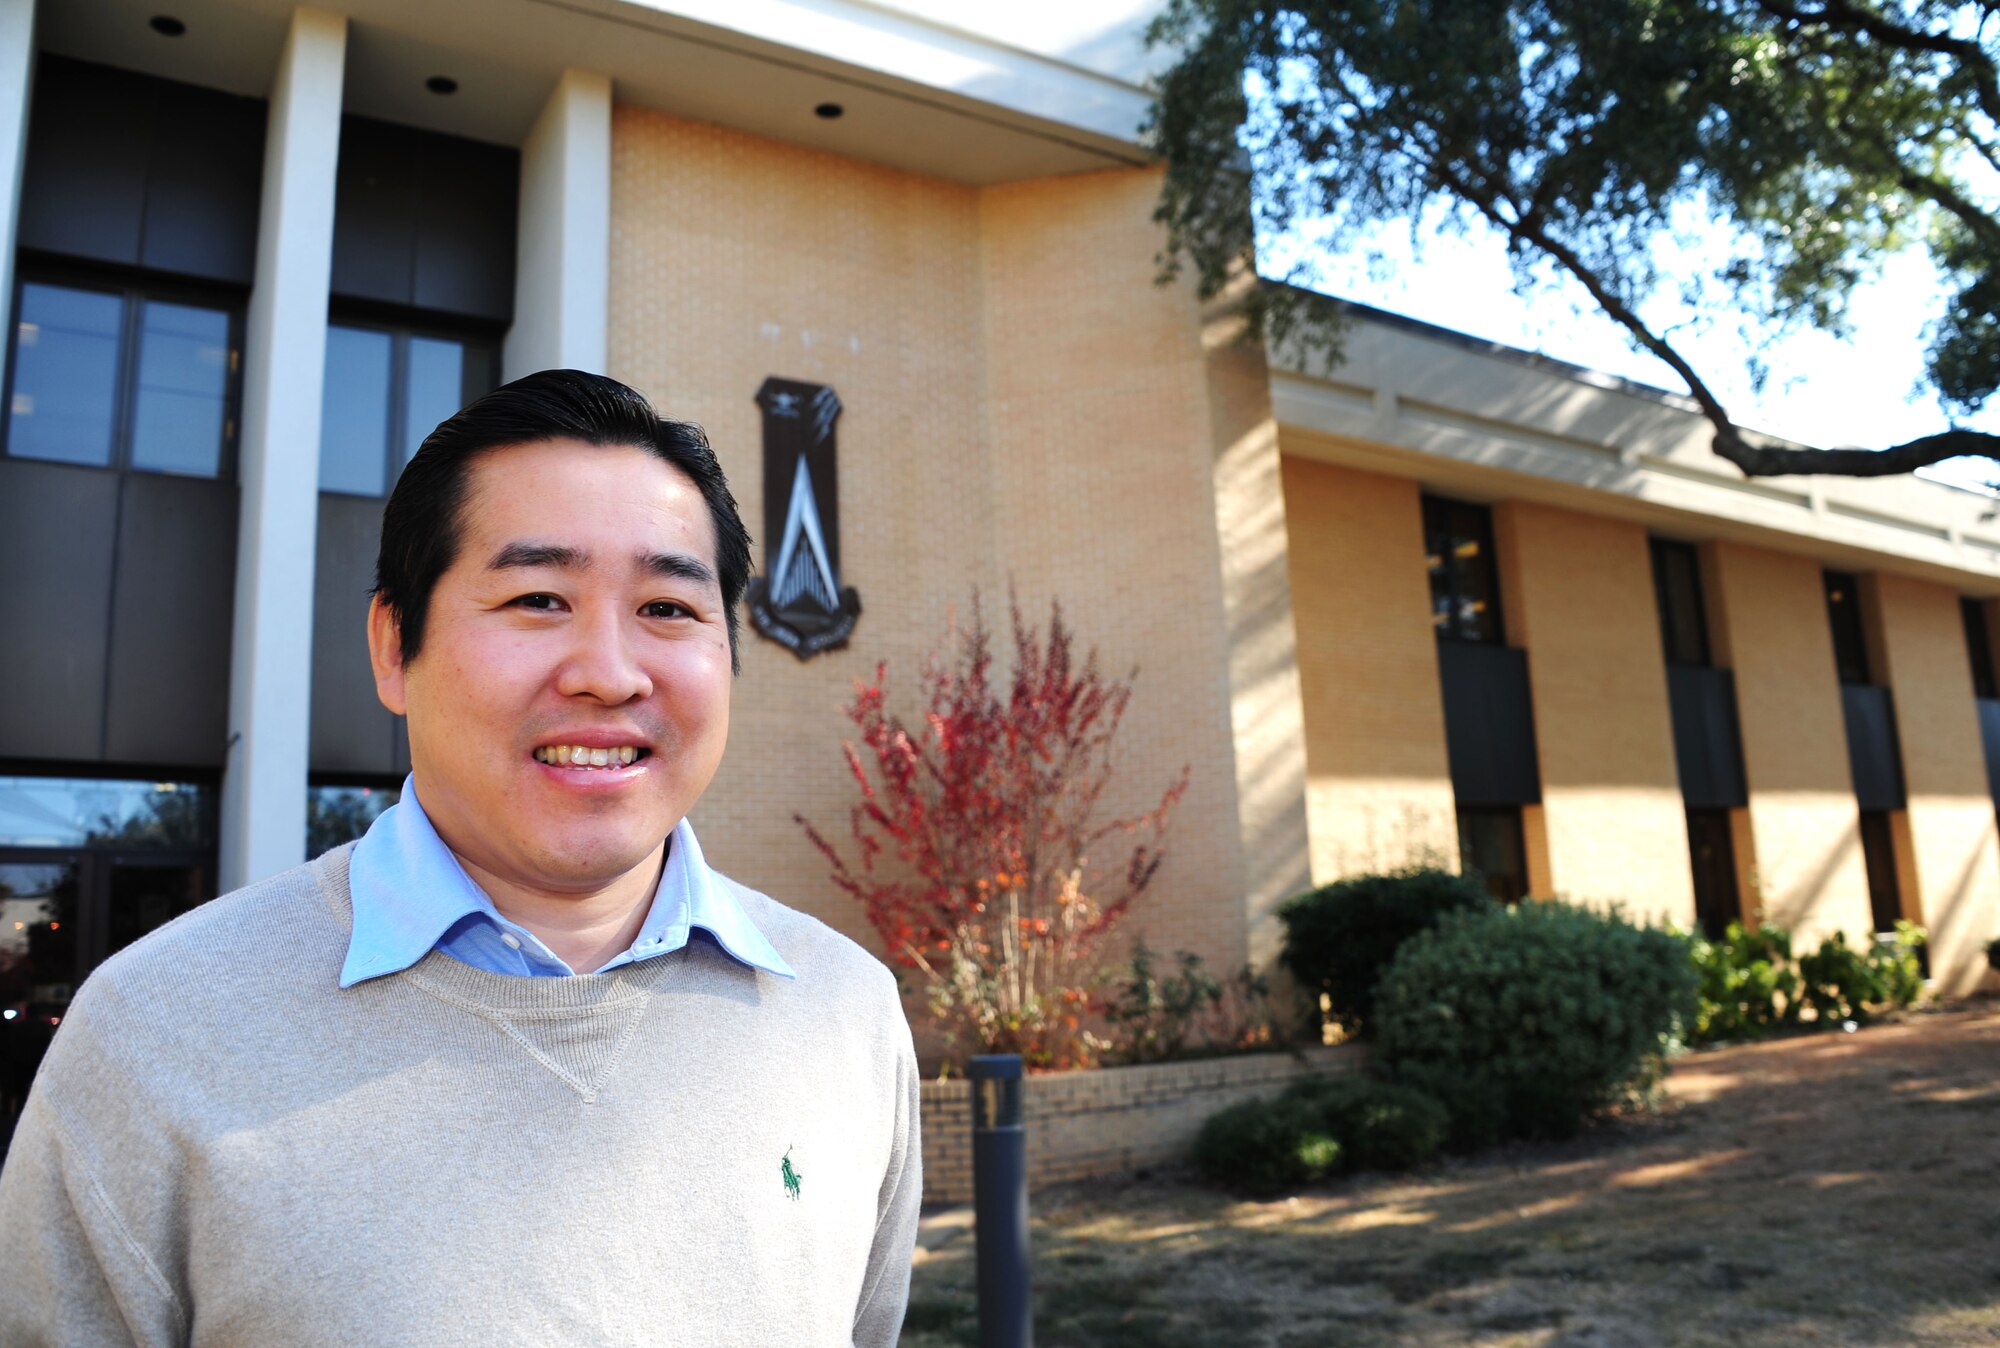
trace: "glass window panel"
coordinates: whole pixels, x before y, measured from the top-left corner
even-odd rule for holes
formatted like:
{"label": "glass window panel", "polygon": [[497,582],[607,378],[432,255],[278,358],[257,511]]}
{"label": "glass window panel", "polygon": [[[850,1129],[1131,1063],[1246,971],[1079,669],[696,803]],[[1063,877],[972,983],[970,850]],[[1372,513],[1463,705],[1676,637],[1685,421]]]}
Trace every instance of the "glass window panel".
{"label": "glass window panel", "polygon": [[1827,570],[1823,575],[1839,678],[1843,683],[1868,684],[1872,682],[1857,581],[1852,574]]}
{"label": "glass window panel", "polygon": [[308,789],[307,856],[312,858],[362,836],[381,813],[399,800],[400,788],[376,786],[315,786]]}
{"label": "glass window panel", "polygon": [[402,459],[406,464],[432,430],[465,405],[466,353],[463,343],[435,338],[412,336],[407,343],[407,386]]}
{"label": "glass window panel", "polygon": [[1440,637],[1497,644],[1504,641],[1498,601],[1497,571],[1489,508],[1430,496],[1423,499],[1426,557],[1431,591],[1433,624]]}
{"label": "glass window panel", "polygon": [[213,839],[213,801],[210,789],[190,783],[44,777],[0,777],[0,845],[27,847],[115,846],[125,848],[207,846]]}
{"label": "glass window panel", "polygon": [[1517,903],[1527,895],[1527,875],[1521,814],[1519,808],[1479,807],[1459,809],[1457,816],[1462,872],[1482,881],[1494,897],[1504,903]]}
{"label": "glass window panel", "polygon": [[39,284],[24,284],[21,294],[21,313],[15,332],[15,376],[8,416],[8,453],[17,457],[99,466],[111,465],[124,299],[118,295]]}
{"label": "glass window panel", "polygon": [[0,1118],[19,1109],[38,1065],[74,993],[78,972],[78,923],[79,867],[73,862],[0,865]]}
{"label": "glass window panel", "polygon": [[393,338],[386,332],[330,325],[327,336],[320,455],[320,490],[380,496],[386,488]]}
{"label": "glass window panel", "polygon": [[229,316],[226,311],[148,300],[142,304],[137,384],[133,411],[132,465],[147,470],[210,477],[220,473],[226,421],[229,368]]}
{"label": "glass window panel", "polygon": [[1656,592],[1666,661],[1673,664],[1703,666],[1710,664],[1701,589],[1698,552],[1691,545],[1655,539],[1652,546]]}
{"label": "glass window panel", "polygon": [[1990,699],[2000,695],[2000,680],[1997,681],[1985,601],[1965,596],[1961,601],[1961,612],[1972,670],[1975,697]]}

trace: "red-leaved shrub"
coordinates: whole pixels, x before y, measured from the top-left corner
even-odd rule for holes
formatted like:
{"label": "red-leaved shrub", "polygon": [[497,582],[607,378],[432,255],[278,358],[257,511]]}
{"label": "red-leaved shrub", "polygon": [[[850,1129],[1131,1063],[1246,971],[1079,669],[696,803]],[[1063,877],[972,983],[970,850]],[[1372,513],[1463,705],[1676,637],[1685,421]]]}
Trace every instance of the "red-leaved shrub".
{"label": "red-leaved shrub", "polygon": [[[852,862],[805,818],[796,818],[831,865],[833,883],[860,901],[892,961],[919,974],[930,1010],[954,1052],[1019,1052],[1031,1066],[1057,1069],[1089,1065],[1095,1054],[1087,1020],[1105,973],[1104,938],[1156,875],[1167,818],[1188,787],[1185,766],[1151,811],[1103,821],[1097,814],[1113,775],[1112,744],[1132,694],[1132,678],[1108,679],[1098,671],[1095,650],[1076,664],[1073,634],[1053,602],[1046,638],[1023,621],[1018,603],[1009,598],[1015,659],[1008,688],[995,688],[992,643],[975,593],[970,626],[954,625],[921,674],[926,709],[914,730],[886,708],[886,666],[878,665],[873,682],[859,684],[848,714],[860,736],[843,747],[861,798],[851,811]],[[1094,857],[1118,852],[1116,867],[1097,867]]]}

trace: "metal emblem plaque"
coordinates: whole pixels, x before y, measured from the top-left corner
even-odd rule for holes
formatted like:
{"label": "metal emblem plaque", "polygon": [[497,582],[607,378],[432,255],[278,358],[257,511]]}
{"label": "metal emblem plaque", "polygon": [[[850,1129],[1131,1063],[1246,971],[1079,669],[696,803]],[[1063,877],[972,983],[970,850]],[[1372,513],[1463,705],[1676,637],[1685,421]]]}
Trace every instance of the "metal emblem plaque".
{"label": "metal emblem plaque", "polygon": [[763,412],[765,574],[751,579],[747,594],[752,624],[766,637],[789,649],[802,660],[847,642],[862,608],[855,588],[841,586],[837,502],[836,423],[843,407],[830,386],[772,377],[766,380],[755,398]]}

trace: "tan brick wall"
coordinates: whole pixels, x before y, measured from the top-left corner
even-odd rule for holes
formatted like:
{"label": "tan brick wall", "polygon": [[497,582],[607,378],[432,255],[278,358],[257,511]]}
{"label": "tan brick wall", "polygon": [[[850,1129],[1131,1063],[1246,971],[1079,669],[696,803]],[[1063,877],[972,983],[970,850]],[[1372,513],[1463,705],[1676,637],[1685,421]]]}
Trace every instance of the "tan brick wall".
{"label": "tan brick wall", "polygon": [[1906,787],[1909,860],[1914,882],[1903,895],[1906,914],[1931,928],[1931,971],[1944,991],[1964,991],[1980,983],[1986,971],[1984,944],[2000,932],[2000,862],[1997,858],[1994,803],[1989,790],[1957,593],[1940,586],[1893,575],[1876,576],[1883,678],[1892,689]]}
{"label": "tan brick wall", "polygon": [[[851,648],[803,662],[746,630],[729,755],[694,817],[714,863],[874,944],[855,904],[830,889],[823,864],[791,818],[800,812],[842,838],[854,793],[839,752],[855,680],[888,661],[891,699],[914,711],[919,664],[977,584],[1004,634],[1006,583],[1015,582],[1030,618],[1042,620],[1052,594],[1111,673],[1141,667],[1108,811],[1143,810],[1187,763],[1194,783],[1176,818],[1167,863],[1129,925],[1159,949],[1192,948],[1226,971],[1245,958],[1245,897],[1257,875],[1240,846],[1232,687],[1214,482],[1219,433],[1240,439],[1269,409],[1212,406],[1210,391],[1242,400],[1245,372],[1215,369],[1191,292],[1153,284],[1155,172],[1119,171],[976,190],[624,105],[614,110],[610,372],[710,431],[752,531],[762,531],[761,420],[752,396],[770,374],[829,383],[839,391],[842,569],[865,605]],[[1305,875],[1302,801],[1295,872]]]}
{"label": "tan brick wall", "polygon": [[1756,891],[1743,894],[1746,911],[1793,930],[1804,946],[1837,929],[1857,937],[1872,926],[1841,704],[1819,562],[1737,543],[1718,543],[1713,550],[1708,594],[1718,662],[1734,669],[1756,871]]}
{"label": "tan brick wall", "polygon": [[[1023,1104],[1030,1189],[1185,1159],[1200,1127],[1215,1112],[1246,1099],[1276,1095],[1297,1080],[1357,1074],[1365,1067],[1364,1050],[1352,1044],[1287,1053],[1267,1053],[1027,1077]],[[969,1082],[959,1079],[925,1081],[921,1087],[924,1200],[928,1203],[969,1201],[974,1193]]]}
{"label": "tan brick wall", "polygon": [[1458,855],[1436,650],[1424,561],[1419,486],[1412,482],[1288,455],[1283,464],[1284,501],[1289,528],[1291,593],[1298,630],[1298,665],[1304,703],[1313,878],[1320,884],[1350,874],[1431,861],[1456,869]]}
{"label": "tan brick wall", "polygon": [[1646,532],[1639,526],[1544,506],[1510,501],[1496,509],[1496,538],[1506,575],[1503,618],[1510,644],[1527,649],[1542,789],[1549,886],[1563,897],[1594,903],[1620,902],[1635,917],[1693,925],[1694,906],[1684,807],[1675,764],[1670,710]]}
{"label": "tan brick wall", "polygon": [[1130,925],[1158,949],[1194,949],[1218,969],[1235,970],[1248,955],[1245,904],[1250,866],[1241,846],[1229,655],[1213,478],[1216,450],[1200,315],[1187,289],[1154,284],[1156,173],[1137,170],[1074,175],[985,189],[980,201],[993,521],[1000,568],[1027,597],[1061,593],[1069,616],[1099,644],[1109,670],[1139,667],[1138,688],[1126,725],[1114,810],[1145,809],[1185,763],[1193,782],[1176,820],[1167,867]]}

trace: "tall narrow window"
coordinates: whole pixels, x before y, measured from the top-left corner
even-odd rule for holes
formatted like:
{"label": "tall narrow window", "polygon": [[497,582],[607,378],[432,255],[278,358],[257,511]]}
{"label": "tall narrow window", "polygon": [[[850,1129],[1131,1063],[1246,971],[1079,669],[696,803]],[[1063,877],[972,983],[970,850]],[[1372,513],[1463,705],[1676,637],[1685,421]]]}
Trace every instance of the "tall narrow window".
{"label": "tall narrow window", "polygon": [[1970,597],[1962,597],[1961,610],[1976,697],[1986,699],[2000,697],[2000,685],[1996,685],[1995,665],[1985,601]]}
{"label": "tall narrow window", "polygon": [[1730,923],[1742,917],[1728,809],[1688,808],[1687,817],[1697,922],[1702,933],[1713,941],[1721,939]]}
{"label": "tall narrow window", "polygon": [[1897,920],[1903,916],[1903,910],[1892,838],[1890,812],[1883,810],[1862,810],[1860,814],[1860,836],[1874,928],[1878,932],[1893,932]]}
{"label": "tall narrow window", "polygon": [[1434,629],[1441,638],[1496,644],[1505,644],[1490,509],[1485,506],[1425,495],[1422,507]]}
{"label": "tall narrow window", "polygon": [[321,431],[320,490],[366,496],[385,495],[424,439],[443,420],[497,385],[498,352],[493,343],[347,323],[329,325]]}
{"label": "tall narrow window", "polygon": [[1825,593],[1833,639],[1838,674],[1841,682],[1851,684],[1872,684],[1857,579],[1850,573],[1828,570],[1823,573]]}
{"label": "tall narrow window", "polygon": [[1707,667],[1711,662],[1697,551],[1692,545],[1655,538],[1651,544],[1656,596],[1666,661],[1670,664]]}
{"label": "tall narrow window", "polygon": [[1463,807],[1456,811],[1462,871],[1481,880],[1496,899],[1512,905],[1526,897],[1528,884],[1523,828],[1520,807]]}

